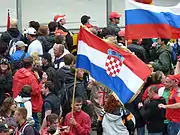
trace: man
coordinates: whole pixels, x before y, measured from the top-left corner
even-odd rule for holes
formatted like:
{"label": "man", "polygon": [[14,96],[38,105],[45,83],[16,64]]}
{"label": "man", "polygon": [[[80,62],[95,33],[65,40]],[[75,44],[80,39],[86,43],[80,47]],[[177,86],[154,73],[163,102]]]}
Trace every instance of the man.
{"label": "man", "polygon": [[35,131],[33,127],[27,123],[27,119],[26,121],[27,115],[27,110],[25,108],[21,107],[19,108],[17,108],[14,114],[15,119],[18,124],[19,124],[15,131],[14,135],[23,135],[21,134],[26,135],[35,135]]}
{"label": "man", "polygon": [[58,26],[58,29],[64,30],[63,31],[68,33],[66,36],[66,41],[68,48],[68,49],[71,53],[73,42],[72,34],[62,25],[65,25],[66,23],[66,18],[65,17],[67,16],[63,15],[56,15],[54,18],[54,22],[56,22]]}
{"label": "man", "polygon": [[42,106],[42,101],[41,92],[42,84],[48,79],[45,77],[43,77],[40,83],[39,81],[40,79],[38,74],[35,70],[34,72],[32,71],[33,59],[32,57],[29,57],[24,59],[24,68],[19,69],[14,75],[13,80],[13,86],[12,90],[13,92],[13,96],[15,99],[18,95],[20,91],[24,86],[24,85],[28,85],[32,86],[32,114],[35,121],[35,126],[39,131],[39,119],[37,115],[37,113],[41,112]]}
{"label": "man", "polygon": [[9,135],[9,130],[7,125],[2,123],[0,123],[0,135]]}
{"label": "man", "polygon": [[54,22],[50,22],[48,25],[49,31],[49,35],[47,36],[47,40],[51,45],[50,44],[51,48],[52,48],[55,42],[55,32],[57,28],[57,24]]}
{"label": "man", "polygon": [[56,70],[59,69],[64,66],[64,60],[63,56],[64,52],[64,45],[62,44],[55,44],[53,48],[54,52],[55,59],[54,63],[54,67]]}
{"label": "man", "polygon": [[[25,47],[27,47],[27,43],[26,45],[23,41],[19,41],[15,43],[16,47],[16,52],[11,55],[10,57],[11,61],[16,61],[21,59],[21,57],[23,61],[23,58],[27,58],[29,55],[28,53],[25,53]],[[23,56],[24,54],[24,57]]]}
{"label": "man", "polygon": [[[72,67],[74,64],[75,60],[73,55],[71,54],[66,54],[64,57],[64,61],[65,65],[61,68],[56,71],[54,82],[55,89],[55,93],[60,97],[61,97],[61,91],[65,90],[63,89],[68,89],[68,99],[70,100],[66,105],[64,104],[62,105],[63,111],[63,116],[65,116],[71,109],[71,102],[70,104],[72,97],[72,92],[74,84],[74,73]],[[75,96],[81,97],[83,100],[84,101],[86,102],[87,98],[88,100],[87,93],[87,88],[86,84],[82,78],[84,73],[80,68],[77,72],[77,76],[76,89]],[[60,100],[62,100],[61,98]]]}
{"label": "man", "polygon": [[31,54],[35,52],[38,53],[40,55],[44,54],[43,53],[43,50],[41,42],[38,40],[37,39],[37,33],[35,29],[31,27],[29,27],[24,33],[26,34],[27,38],[30,42],[27,52],[31,55],[33,55]]}
{"label": "man", "polygon": [[179,87],[180,81],[180,74],[176,74],[178,75],[169,75],[167,79],[168,79],[170,84],[171,84],[172,87],[171,88],[169,97],[167,106],[166,106],[162,104],[159,105],[160,108],[166,108],[166,117],[170,122],[168,124],[168,134],[170,135],[174,135],[178,134],[178,133],[180,130],[180,108],[175,109],[173,108],[177,107],[180,102],[180,91]]}
{"label": "man", "polygon": [[121,15],[115,12],[111,12],[109,16],[110,21],[107,27],[107,28],[111,33],[113,35],[118,35],[119,30],[120,32],[120,27],[118,27],[119,22]]}
{"label": "man", "polygon": [[169,39],[160,39],[159,38],[158,43],[160,46],[161,47],[157,50],[158,58],[155,62],[151,62],[149,63],[153,65],[152,66],[154,69],[154,71],[160,70],[161,71],[166,75],[170,74],[171,66],[171,50],[170,46],[167,45],[169,41]]}
{"label": "man", "polygon": [[1,38],[5,43],[9,44],[10,40],[14,39],[12,38],[17,38],[18,40],[22,40],[23,38],[22,34],[20,32],[17,27],[17,19],[11,19],[10,23],[10,27],[7,31],[2,33]]}
{"label": "man", "polygon": [[132,52],[134,52],[137,57],[143,61],[143,62],[148,63],[148,60],[146,56],[147,54],[146,55],[146,51],[139,43],[138,45],[138,40],[132,40],[132,44],[130,46],[129,44],[127,48]]}
{"label": "man", "polygon": [[90,134],[91,126],[91,121],[89,115],[87,114],[83,111],[81,109],[83,101],[82,98],[76,97],[74,103],[74,105],[72,105],[73,109],[73,113],[71,112],[66,115],[64,124],[65,126],[69,126],[70,128],[70,133],[67,134],[80,135],[88,135]]}
{"label": "man", "polygon": [[46,52],[44,52],[43,55],[39,55],[42,59],[41,58],[42,62],[42,68],[45,73],[46,71],[47,76],[48,76],[47,80],[49,80],[53,82],[55,73],[56,71],[53,67],[52,60],[51,62],[52,59],[50,54]]}
{"label": "man", "polygon": [[90,23],[90,21],[91,17],[86,15],[84,15],[81,17],[81,21],[82,25],[84,25],[88,28],[92,28],[93,27]]}
{"label": "man", "polygon": [[43,130],[46,126],[46,117],[51,114],[54,113],[58,115],[61,115],[59,114],[63,112],[61,112],[60,102],[57,96],[52,93],[53,91],[54,93],[54,86],[52,82],[51,81],[47,81],[45,84],[44,88],[42,89],[42,93],[45,97],[43,102],[42,113],[42,123],[41,130]]}

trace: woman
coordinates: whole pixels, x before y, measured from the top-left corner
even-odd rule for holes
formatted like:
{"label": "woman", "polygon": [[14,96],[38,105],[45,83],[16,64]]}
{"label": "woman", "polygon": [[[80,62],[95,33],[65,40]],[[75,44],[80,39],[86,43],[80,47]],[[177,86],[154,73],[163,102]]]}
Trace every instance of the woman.
{"label": "woman", "polygon": [[10,66],[8,60],[6,58],[2,58],[0,61],[0,105],[2,105],[4,99],[6,94],[7,93],[11,94],[12,92],[12,72],[10,70]]}
{"label": "woman", "polygon": [[157,86],[158,88],[159,89],[165,86],[164,85],[163,83],[165,79],[165,76],[163,72],[161,71],[157,71],[153,73],[152,72],[151,78],[152,82],[150,83],[153,83],[149,86],[147,88],[143,94],[142,97],[142,99],[143,103],[146,99],[146,101],[149,100],[148,92],[151,87],[153,86]]}
{"label": "woman", "polygon": [[154,86],[153,86],[149,89],[148,94],[150,99],[148,103],[147,101],[146,103],[143,107],[143,104],[141,103],[138,104],[139,110],[140,108],[140,113],[144,120],[146,120],[147,127],[148,131],[148,135],[162,135],[164,131],[164,122],[165,114],[165,110],[161,109],[159,109],[158,105],[161,104],[165,104],[165,100],[164,98],[159,96],[158,93],[158,87]]}
{"label": "woman", "polygon": [[112,95],[109,95],[104,107],[104,115],[100,115],[104,117],[102,117],[102,126],[101,128],[100,120],[100,118],[98,123],[99,127],[97,127],[97,131],[98,135],[102,134],[105,135],[129,135],[129,132],[126,126],[124,121],[126,121],[127,120],[123,119],[125,114],[124,112],[127,112],[123,107],[119,100],[114,97],[114,95],[110,94]]}
{"label": "woman", "polygon": [[9,129],[14,130],[17,125],[15,119],[13,117],[14,112],[16,109],[16,105],[14,99],[10,97],[9,97],[5,99],[3,103],[1,108],[0,109],[0,113],[1,119],[2,117],[7,125],[8,125]]}

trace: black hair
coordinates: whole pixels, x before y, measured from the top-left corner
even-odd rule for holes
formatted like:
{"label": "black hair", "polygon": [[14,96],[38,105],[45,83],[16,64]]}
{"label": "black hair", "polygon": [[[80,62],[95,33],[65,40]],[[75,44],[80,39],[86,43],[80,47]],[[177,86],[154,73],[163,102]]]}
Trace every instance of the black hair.
{"label": "black hair", "polygon": [[54,85],[51,81],[47,81],[46,83],[45,81],[45,88],[48,88],[50,92],[54,92]]}
{"label": "black hair", "polygon": [[162,38],[161,37],[161,41],[165,43],[163,44],[166,44],[167,45],[170,39]]}
{"label": "black hair", "polygon": [[52,21],[52,22],[49,23],[48,26],[50,32],[55,32],[55,31],[57,27],[57,23]]}
{"label": "black hair", "polygon": [[40,26],[39,22],[35,21],[30,21],[29,23],[29,27],[33,27],[36,31],[38,31]]}
{"label": "black hair", "polygon": [[73,61],[75,61],[74,55],[72,54],[66,54],[64,57],[64,61],[65,65],[71,65]]}

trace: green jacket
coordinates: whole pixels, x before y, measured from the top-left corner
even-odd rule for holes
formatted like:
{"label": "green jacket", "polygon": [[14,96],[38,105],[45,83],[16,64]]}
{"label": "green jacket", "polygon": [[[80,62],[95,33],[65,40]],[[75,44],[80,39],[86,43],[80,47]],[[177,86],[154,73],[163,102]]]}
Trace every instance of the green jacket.
{"label": "green jacket", "polygon": [[155,71],[159,70],[161,71],[166,75],[168,75],[170,73],[171,65],[171,48],[168,46],[163,46],[161,47],[157,50],[158,58],[153,64],[153,67]]}

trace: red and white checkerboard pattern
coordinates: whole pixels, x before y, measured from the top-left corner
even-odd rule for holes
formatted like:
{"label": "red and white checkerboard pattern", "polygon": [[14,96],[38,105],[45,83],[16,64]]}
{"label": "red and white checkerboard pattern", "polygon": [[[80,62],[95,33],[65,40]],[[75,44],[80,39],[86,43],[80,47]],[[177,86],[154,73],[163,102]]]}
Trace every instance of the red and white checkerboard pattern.
{"label": "red and white checkerboard pattern", "polygon": [[114,77],[118,75],[120,71],[122,64],[122,62],[117,58],[113,56],[110,56],[110,54],[107,58],[105,66],[106,72],[108,75]]}

